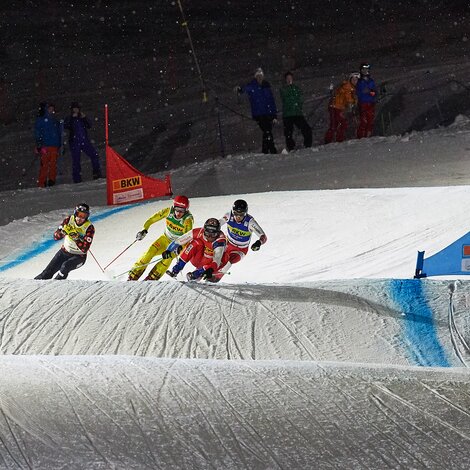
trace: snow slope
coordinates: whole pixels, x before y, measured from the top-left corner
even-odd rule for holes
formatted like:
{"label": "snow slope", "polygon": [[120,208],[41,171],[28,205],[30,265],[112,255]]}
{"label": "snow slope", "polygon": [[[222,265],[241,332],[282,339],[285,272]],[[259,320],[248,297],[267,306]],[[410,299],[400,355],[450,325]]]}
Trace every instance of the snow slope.
{"label": "snow slope", "polygon": [[[282,156],[243,155],[174,173],[174,190],[191,195],[191,209],[199,226],[207,217],[223,215],[235,198],[246,197],[252,213],[268,234],[268,243],[234,267],[219,285],[176,282],[170,278],[154,283],[124,283],[126,270],[161,232],[162,224],[153,225],[146,239],[135,244],[103,273],[92,257],[65,282],[33,280],[61,245],[50,238],[55,227],[77,202],[90,202],[97,235],[91,249],[102,268],[129,244],[148,217],[169,202],[163,200],[112,209],[89,200],[103,198],[103,182],[15,192],[15,203],[4,208],[15,220],[0,227],[0,411],[0,468],[230,469],[365,468],[469,468],[466,446],[470,437],[469,319],[470,283],[465,279],[412,280],[418,248],[431,255],[469,231],[466,216],[470,191],[448,146],[467,152],[469,121],[463,120],[451,128],[413,135],[408,139],[377,139],[331,146],[333,164],[323,154],[320,166],[344,174],[334,183],[343,189],[281,188],[290,162],[291,180],[308,183],[312,161],[303,152]],[[423,145],[429,148],[436,167],[423,170],[426,177],[439,181],[442,168],[458,186],[399,187],[407,177],[403,158],[396,172],[371,172],[390,187],[347,189],[348,176],[340,164],[348,159],[361,163],[368,152],[392,169],[401,146],[407,146],[408,161],[418,161]],[[195,197],[187,188],[199,187],[217,192],[219,183],[230,188],[235,170],[239,189],[231,194]],[[272,191],[254,192],[251,177],[254,168],[273,184]]]}

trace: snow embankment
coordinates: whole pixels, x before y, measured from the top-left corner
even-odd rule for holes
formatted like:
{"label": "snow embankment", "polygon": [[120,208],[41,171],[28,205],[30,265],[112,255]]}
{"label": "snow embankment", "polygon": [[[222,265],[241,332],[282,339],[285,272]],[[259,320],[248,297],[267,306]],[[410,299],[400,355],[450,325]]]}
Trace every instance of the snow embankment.
{"label": "snow embankment", "polygon": [[[230,469],[385,468],[469,468],[470,462],[467,446],[470,435],[470,420],[468,414],[468,374],[466,369],[444,369],[356,366],[329,363],[291,362],[179,360],[117,356],[82,357],[8,356],[1,359],[2,379],[0,383],[1,408],[0,421],[2,468],[36,468],[52,470],[68,468],[109,469]],[[445,440],[445,453],[441,444]]]}
{"label": "snow embankment", "polygon": [[[1,403],[0,424],[2,468],[60,468],[191,469],[316,468],[320,462],[322,468],[469,468],[470,460],[465,446],[470,438],[470,420],[467,411],[470,374],[467,368],[415,367],[411,365],[465,366],[466,346],[458,343],[458,332],[468,338],[467,301],[470,285],[461,281],[451,300],[448,281],[358,280],[307,283],[300,285],[205,285],[194,283],[165,282],[45,281],[0,279],[0,391]],[[445,436],[446,452],[436,445]]]}
{"label": "snow embankment", "polygon": [[[407,280],[366,280],[321,282],[296,285],[208,285],[196,283],[164,282],[117,283],[101,281],[44,281],[0,280],[0,327],[1,333],[0,353],[28,355],[124,355],[190,359],[285,360],[329,361],[434,366],[461,366],[449,331],[448,310],[449,295],[448,282]],[[466,315],[455,314],[461,331],[467,333]],[[463,282],[458,294],[465,304],[470,287]]]}

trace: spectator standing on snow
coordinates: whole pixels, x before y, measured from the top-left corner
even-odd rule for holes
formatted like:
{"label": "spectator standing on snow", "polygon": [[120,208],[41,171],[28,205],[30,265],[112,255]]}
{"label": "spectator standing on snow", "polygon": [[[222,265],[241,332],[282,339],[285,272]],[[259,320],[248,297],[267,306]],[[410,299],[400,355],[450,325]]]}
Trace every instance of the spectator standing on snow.
{"label": "spectator standing on snow", "polygon": [[304,147],[307,148],[312,146],[312,129],[308,124],[303,114],[303,98],[301,90],[297,85],[293,83],[293,74],[289,70],[285,75],[285,84],[280,90],[280,94],[282,102],[282,111],[284,131],[286,144],[286,148],[289,152],[295,148],[295,142],[293,138],[294,125],[301,131],[304,141]]}
{"label": "spectator standing on snow", "polygon": [[263,69],[259,68],[255,71],[255,78],[246,85],[236,87],[237,94],[246,93],[250,101],[252,117],[258,124],[262,132],[262,153],[267,154],[276,154],[277,150],[274,143],[273,132],[273,124],[277,123],[277,108],[270,84],[264,78]]}
{"label": "spectator standing on snow", "polygon": [[375,116],[375,110],[376,96],[377,94],[375,82],[370,75],[370,65],[366,63],[362,63],[360,67],[360,77],[356,86],[356,92],[358,101],[359,115],[359,125],[357,131],[357,138],[369,137],[372,135]]}
{"label": "spectator standing on snow", "polygon": [[84,265],[87,257],[87,253],[92,243],[95,231],[94,227],[89,219],[90,209],[87,204],[83,203],[76,206],[73,214],[65,218],[62,223],[53,234],[54,240],[64,240],[61,247],[47,266],[35,279],[51,279],[57,273],[54,279],[59,280],[63,280],[67,278],[70,271],[77,269]]}
{"label": "spectator standing on snow", "polygon": [[87,130],[91,128],[90,120],[81,112],[81,108],[78,102],[71,102],[71,115],[66,118],[64,126],[69,132],[69,142],[72,159],[72,175],[74,184],[82,182],[81,171],[81,165],[80,160],[82,151],[90,158],[93,170],[93,179],[97,179],[102,177],[98,153],[91,143],[89,139]]}
{"label": "spectator standing on snow", "polygon": [[36,144],[36,152],[40,158],[40,169],[38,179],[38,187],[52,186],[56,183],[57,167],[57,161],[59,150],[62,144],[62,130],[60,122],[55,117],[55,105],[43,102],[39,104],[39,110],[38,117],[36,118],[34,131]]}
{"label": "spectator standing on snow", "polygon": [[348,125],[348,121],[345,114],[352,109],[357,104],[356,91],[356,87],[359,77],[359,73],[351,73],[348,80],[343,81],[339,87],[334,92],[329,105],[329,113],[330,121],[329,128],[325,136],[325,144],[327,144],[335,141],[340,142],[344,141],[346,132]]}

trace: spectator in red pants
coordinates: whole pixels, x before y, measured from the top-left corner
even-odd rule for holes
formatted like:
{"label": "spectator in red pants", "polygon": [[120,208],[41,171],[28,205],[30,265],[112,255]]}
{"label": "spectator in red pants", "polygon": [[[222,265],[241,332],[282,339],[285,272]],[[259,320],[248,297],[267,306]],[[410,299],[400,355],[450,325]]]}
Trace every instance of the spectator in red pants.
{"label": "spectator in red pants", "polygon": [[325,136],[325,143],[327,144],[336,140],[336,142],[340,142],[344,141],[346,130],[348,126],[348,122],[345,113],[356,104],[356,85],[359,77],[359,73],[351,73],[348,80],[342,82],[342,83],[335,91],[329,106],[330,122],[329,128]]}
{"label": "spectator in red pants", "polygon": [[56,181],[58,152],[62,141],[62,132],[60,122],[54,117],[55,111],[55,106],[44,102],[39,104],[39,112],[35,124],[36,153],[40,158],[40,170],[38,178],[38,187],[53,186]]}
{"label": "spectator in red pants", "polygon": [[369,137],[373,134],[373,130],[375,114],[375,105],[377,92],[375,83],[370,74],[370,65],[364,62],[360,67],[360,76],[356,86],[356,92],[358,101],[359,115],[359,125],[357,131],[357,138],[362,138]]}

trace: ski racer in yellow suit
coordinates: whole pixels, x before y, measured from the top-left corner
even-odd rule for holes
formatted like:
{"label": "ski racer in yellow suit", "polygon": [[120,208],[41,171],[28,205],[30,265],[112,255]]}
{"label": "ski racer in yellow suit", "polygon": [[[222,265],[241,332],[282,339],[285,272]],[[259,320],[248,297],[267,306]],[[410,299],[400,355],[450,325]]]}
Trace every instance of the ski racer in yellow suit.
{"label": "ski racer in yellow suit", "polygon": [[[157,212],[145,222],[143,230],[137,233],[136,238],[139,241],[143,239],[148,232],[150,226],[159,221],[165,219],[166,225],[163,235],[156,239],[149,248],[134,265],[129,272],[128,281],[137,281],[142,275],[153,258],[163,253],[171,242],[186,233],[192,230],[194,222],[193,217],[189,210],[189,199],[185,196],[179,195],[174,198],[172,207],[168,207]],[[172,257],[165,259],[161,259],[150,271],[145,280],[158,280],[168,269],[173,259],[177,257],[178,253],[172,253]]]}

